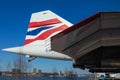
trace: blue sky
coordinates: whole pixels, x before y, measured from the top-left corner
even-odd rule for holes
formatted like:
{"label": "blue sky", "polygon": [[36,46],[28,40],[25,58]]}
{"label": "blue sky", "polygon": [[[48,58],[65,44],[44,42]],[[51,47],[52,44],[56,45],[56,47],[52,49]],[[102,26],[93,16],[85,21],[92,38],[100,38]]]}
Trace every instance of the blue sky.
{"label": "blue sky", "polygon": [[[30,17],[33,12],[37,12],[46,10],[50,10],[67,20],[74,24],[81,21],[90,16],[98,12],[105,11],[105,12],[110,11],[120,11],[120,0],[0,0],[0,37],[0,63],[1,69],[5,69],[6,65],[10,60],[11,63],[14,59],[16,55],[4,52],[1,51],[1,49],[11,47],[19,46],[23,45],[24,40],[27,29],[28,24],[30,19]],[[58,60],[40,59],[40,58],[35,60],[32,63],[33,67],[35,67],[44,71],[53,71],[53,69],[55,66],[57,70],[63,70],[67,68],[68,70],[71,69],[72,69],[72,62],[68,61],[63,61]],[[75,70],[81,73],[88,73],[88,71],[86,70],[82,70],[77,69]]]}

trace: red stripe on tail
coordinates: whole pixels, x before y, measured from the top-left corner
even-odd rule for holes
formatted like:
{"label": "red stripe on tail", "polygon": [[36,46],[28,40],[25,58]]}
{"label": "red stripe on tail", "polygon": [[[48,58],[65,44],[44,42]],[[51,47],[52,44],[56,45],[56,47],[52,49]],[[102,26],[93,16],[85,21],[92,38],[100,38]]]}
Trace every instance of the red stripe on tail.
{"label": "red stripe on tail", "polygon": [[52,34],[58,31],[64,30],[68,28],[68,26],[66,25],[62,25],[62,26],[52,29],[48,30],[41,34],[37,37],[34,39],[26,39],[24,43],[26,45],[37,40],[43,40],[47,38]]}
{"label": "red stripe on tail", "polygon": [[52,19],[39,22],[30,22],[29,27],[30,28],[34,28],[40,26],[42,26],[54,24],[61,23],[61,21],[56,18],[54,19]]}

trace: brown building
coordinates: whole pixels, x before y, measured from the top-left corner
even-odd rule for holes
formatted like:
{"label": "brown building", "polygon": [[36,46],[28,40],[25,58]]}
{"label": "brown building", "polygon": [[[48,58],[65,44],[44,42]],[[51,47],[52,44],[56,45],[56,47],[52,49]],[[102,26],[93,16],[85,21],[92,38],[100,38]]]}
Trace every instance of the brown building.
{"label": "brown building", "polygon": [[100,12],[76,24],[62,32],[52,37],[52,50],[66,54],[74,58],[75,60],[75,64],[72,66],[83,69],[87,68],[90,69],[91,72],[120,72],[120,12]]}

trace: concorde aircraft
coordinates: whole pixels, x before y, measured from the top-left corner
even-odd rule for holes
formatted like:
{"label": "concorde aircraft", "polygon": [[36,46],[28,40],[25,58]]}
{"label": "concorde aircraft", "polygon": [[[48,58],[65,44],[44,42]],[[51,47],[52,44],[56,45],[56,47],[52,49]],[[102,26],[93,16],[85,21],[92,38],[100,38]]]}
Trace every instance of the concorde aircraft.
{"label": "concorde aircraft", "polygon": [[50,10],[46,10],[46,11],[37,12],[32,14],[26,35],[25,42],[24,40],[24,45],[22,46],[15,47],[3,49],[1,50],[3,51],[19,54],[25,55],[29,57],[29,61],[31,61],[35,59],[37,57],[52,59],[65,60],[71,60],[73,59],[69,56],[55,51],[51,50],[51,37],[68,28],[72,26],[73,24],[69,22],[57,15],[51,11]]}

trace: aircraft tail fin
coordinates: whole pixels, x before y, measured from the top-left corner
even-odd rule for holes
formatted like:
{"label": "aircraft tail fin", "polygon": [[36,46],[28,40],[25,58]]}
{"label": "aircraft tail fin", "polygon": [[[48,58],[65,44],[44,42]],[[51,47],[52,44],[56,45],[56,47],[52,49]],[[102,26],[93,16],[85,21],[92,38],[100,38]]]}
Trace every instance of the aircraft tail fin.
{"label": "aircraft tail fin", "polygon": [[59,16],[49,10],[47,10],[45,11],[34,13],[32,14],[28,28],[25,40],[24,45],[35,45],[39,44],[43,45],[42,44],[44,45],[47,40],[49,42],[51,36],[52,36],[66,29],[71,26],[72,26],[72,24]]}

